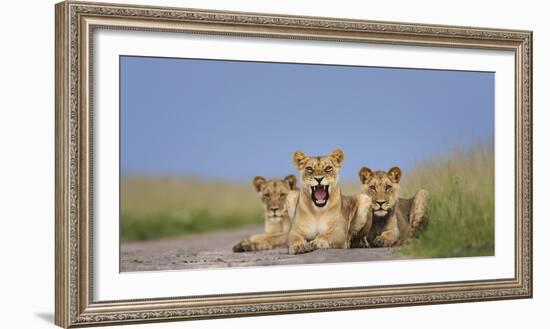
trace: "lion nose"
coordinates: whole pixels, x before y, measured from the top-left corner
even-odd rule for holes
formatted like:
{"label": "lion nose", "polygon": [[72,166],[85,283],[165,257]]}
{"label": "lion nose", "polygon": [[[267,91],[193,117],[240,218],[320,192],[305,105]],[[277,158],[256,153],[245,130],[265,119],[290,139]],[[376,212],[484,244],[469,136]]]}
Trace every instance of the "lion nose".
{"label": "lion nose", "polygon": [[321,183],[324,178],[324,176],[320,177],[321,178],[317,177],[314,177],[314,178],[317,182],[318,184],[322,184]]}
{"label": "lion nose", "polygon": [[375,201],[380,205],[378,206],[381,206],[386,202],[383,200],[379,200]]}
{"label": "lion nose", "polygon": [[275,213],[279,208],[277,207],[271,207],[271,209],[270,207],[271,211]]}

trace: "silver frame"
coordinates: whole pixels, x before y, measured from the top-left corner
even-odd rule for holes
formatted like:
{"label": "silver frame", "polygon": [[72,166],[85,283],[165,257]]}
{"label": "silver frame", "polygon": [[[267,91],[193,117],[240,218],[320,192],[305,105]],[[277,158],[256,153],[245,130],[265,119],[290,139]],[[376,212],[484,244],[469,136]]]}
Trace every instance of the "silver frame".
{"label": "silver frame", "polygon": [[[532,73],[532,32],[526,31],[324,18],[142,6],[122,5],[66,1],[56,5],[56,235],[56,274],[55,323],[62,327],[213,318],[415,305],[523,298],[532,297]],[[92,35],[98,29],[119,29],[145,31],[218,34],[247,37],[289,38],[303,40],[318,40],[434,46],[444,47],[512,50],[515,54],[516,87],[515,94],[516,205],[515,264],[515,278],[473,281],[344,288],[236,294],[96,302],[92,300],[92,243],[91,228],[93,224],[92,204],[93,190],[92,104],[93,78],[90,69],[94,61],[91,57]]]}

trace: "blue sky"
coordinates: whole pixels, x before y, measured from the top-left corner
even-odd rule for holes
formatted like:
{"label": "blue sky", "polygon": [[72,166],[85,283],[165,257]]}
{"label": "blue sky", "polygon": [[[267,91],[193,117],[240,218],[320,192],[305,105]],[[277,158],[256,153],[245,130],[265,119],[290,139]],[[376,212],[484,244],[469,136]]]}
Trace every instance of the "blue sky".
{"label": "blue sky", "polygon": [[397,164],[407,172],[415,163],[459,147],[467,147],[474,143],[494,141],[494,73],[342,66],[138,57],[122,56],[120,60],[121,80],[121,175],[179,175],[247,181],[257,175],[276,177],[296,173],[290,157],[297,149],[312,155],[323,155],[338,147],[344,150],[346,158],[341,174],[342,179],[355,180],[359,167],[366,165],[374,169],[386,169]]}

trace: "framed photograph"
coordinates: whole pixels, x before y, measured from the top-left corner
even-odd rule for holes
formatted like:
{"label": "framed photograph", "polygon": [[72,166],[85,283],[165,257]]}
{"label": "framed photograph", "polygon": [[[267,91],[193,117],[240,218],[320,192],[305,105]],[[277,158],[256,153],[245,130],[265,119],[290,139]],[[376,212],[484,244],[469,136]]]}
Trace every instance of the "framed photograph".
{"label": "framed photograph", "polygon": [[62,327],[183,320],[525,298],[532,297],[532,31],[293,16],[65,1],[56,5],[56,324]]}

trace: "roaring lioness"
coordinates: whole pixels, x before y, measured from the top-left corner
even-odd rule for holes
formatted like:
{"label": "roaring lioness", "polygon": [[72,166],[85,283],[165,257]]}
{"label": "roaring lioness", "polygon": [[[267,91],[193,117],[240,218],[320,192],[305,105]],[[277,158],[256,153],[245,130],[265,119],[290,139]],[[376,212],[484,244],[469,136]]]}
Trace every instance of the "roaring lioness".
{"label": "roaring lioness", "polygon": [[348,231],[351,221],[358,213],[357,208],[367,208],[360,202],[367,199],[360,196],[352,197],[345,196],[341,194],[338,177],[338,173],[344,161],[344,154],[342,150],[336,149],[327,156],[320,156],[310,157],[300,151],[295,152],[293,156],[293,162],[300,173],[301,185],[299,192],[294,192],[292,196],[288,198],[288,207],[292,222],[288,240],[290,254],[305,253],[316,249],[337,248],[345,248],[349,247]]}
{"label": "roaring lioness", "polygon": [[287,238],[290,227],[290,220],[286,206],[286,200],[287,196],[291,191],[296,189],[296,176],[290,175],[282,179],[276,179],[266,180],[265,178],[258,176],[253,179],[253,186],[260,196],[264,210],[264,233],[251,236],[247,239],[241,241],[233,247],[233,251],[238,252],[267,250],[279,247],[287,247]]}
{"label": "roaring lioness", "polygon": [[368,196],[371,200],[371,206],[373,219],[372,226],[367,235],[367,243],[376,247],[390,247],[404,244],[416,236],[420,229],[426,225],[428,221],[428,212],[429,195],[427,191],[422,189],[417,192],[413,198],[409,199],[399,198],[399,183],[402,173],[399,167],[393,167],[388,172],[380,171],[373,172],[368,167],[362,167],[359,172],[359,177],[362,184],[362,193]]}

